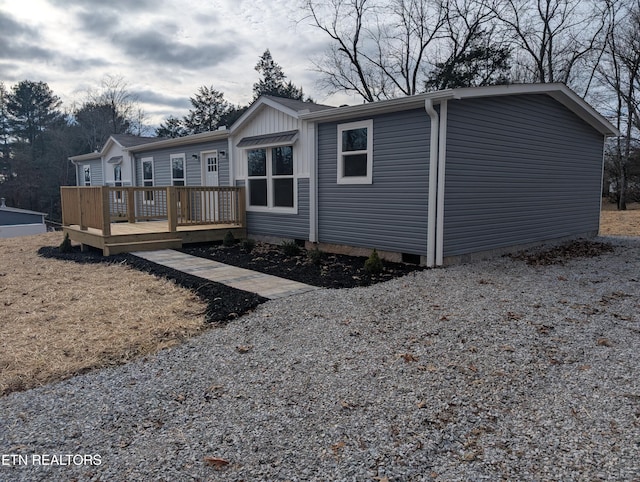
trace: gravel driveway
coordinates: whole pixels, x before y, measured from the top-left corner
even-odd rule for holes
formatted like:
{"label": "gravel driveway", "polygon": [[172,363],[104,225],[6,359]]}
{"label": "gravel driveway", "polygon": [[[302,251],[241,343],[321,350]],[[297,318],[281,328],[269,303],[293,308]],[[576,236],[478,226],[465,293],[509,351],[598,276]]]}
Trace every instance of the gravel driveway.
{"label": "gravel driveway", "polygon": [[530,267],[522,261],[506,258],[421,272],[367,288],[321,291],[270,302],[221,329],[213,329],[179,347],[127,365],[96,371],[67,381],[0,399],[0,480],[126,480],[130,481],[235,480],[640,480],[640,239],[607,239],[617,246],[615,251],[596,258],[571,260],[564,265]]}

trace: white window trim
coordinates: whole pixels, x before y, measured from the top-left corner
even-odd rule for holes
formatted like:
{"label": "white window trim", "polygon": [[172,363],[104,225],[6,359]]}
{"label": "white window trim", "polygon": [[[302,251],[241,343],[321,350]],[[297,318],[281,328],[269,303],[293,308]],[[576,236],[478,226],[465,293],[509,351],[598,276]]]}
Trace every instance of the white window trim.
{"label": "white window trim", "polygon": [[[342,124],[337,125],[337,184],[372,184],[373,160],[373,119]],[[343,176],[344,168],[344,160],[342,148],[342,133],[348,130],[359,129],[362,128],[367,128],[367,147],[366,151],[349,151],[349,154],[358,154],[367,153],[367,172],[366,176]]]}
{"label": "white window trim", "polygon": [[[298,176],[296,173],[296,161],[297,150],[295,144],[287,143],[279,143],[266,146],[254,146],[243,148],[243,158],[247,174],[245,183],[246,211],[257,212],[283,214],[298,214]],[[290,146],[292,146],[293,152],[293,175],[272,176],[272,166],[270,150],[277,147]],[[273,179],[293,178],[293,207],[277,207],[273,206],[273,199],[274,193],[272,187]],[[249,176],[248,165],[248,152],[255,149],[264,149],[267,151],[266,168],[266,176]],[[249,183],[251,179],[267,179],[267,206],[252,206],[250,202]]]}
{"label": "white window trim", "polygon": [[[155,165],[153,157],[146,157],[141,159],[141,177],[142,187],[151,187],[155,186]],[[151,166],[151,179],[144,179],[144,162],[150,162]],[[155,204],[155,199],[148,199],[147,200],[143,192],[143,204],[147,204],[150,205]],[[151,182],[151,186],[145,186],[145,182]]]}
{"label": "white window trim", "polygon": [[[187,166],[186,157],[185,153],[177,153],[173,154],[170,154],[169,158],[170,162],[171,184],[174,187],[174,181],[179,180],[184,182],[183,186],[187,186]],[[173,159],[177,158],[181,158],[183,162],[183,168],[184,178],[173,178]]]}

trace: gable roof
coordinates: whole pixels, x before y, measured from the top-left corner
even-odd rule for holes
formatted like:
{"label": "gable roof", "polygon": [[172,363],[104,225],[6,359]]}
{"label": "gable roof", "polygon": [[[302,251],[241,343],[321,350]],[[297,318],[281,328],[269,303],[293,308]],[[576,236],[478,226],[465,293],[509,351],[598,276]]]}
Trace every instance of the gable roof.
{"label": "gable roof", "polygon": [[265,95],[260,97],[235,121],[229,129],[232,133],[238,130],[243,125],[250,121],[256,114],[266,107],[270,107],[297,119],[304,114],[318,112],[335,109],[336,107],[297,100],[272,96]]}
{"label": "gable roof", "polygon": [[583,99],[565,85],[560,83],[547,83],[543,84],[517,84],[449,89],[399,98],[352,106],[339,107],[331,110],[326,110],[301,114],[300,119],[318,122],[338,121],[353,118],[359,116],[373,115],[418,108],[423,108],[427,99],[434,101],[457,100],[472,98],[493,97],[512,95],[543,94],[551,97],[563,105],[605,136],[616,136],[620,133],[606,118],[599,113]]}
{"label": "gable roof", "polygon": [[126,149],[126,148],[160,141],[166,138],[136,136],[125,134],[112,134],[107,140],[100,151],[69,157],[72,162],[95,160],[101,159],[106,153],[113,143],[115,143]]}

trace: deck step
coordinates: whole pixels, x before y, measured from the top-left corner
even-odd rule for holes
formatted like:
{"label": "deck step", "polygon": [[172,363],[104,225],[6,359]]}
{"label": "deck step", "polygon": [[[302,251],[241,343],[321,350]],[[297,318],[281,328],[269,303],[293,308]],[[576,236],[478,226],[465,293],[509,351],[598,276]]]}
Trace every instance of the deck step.
{"label": "deck step", "polygon": [[167,249],[178,249],[182,248],[182,239],[178,238],[174,238],[172,239],[150,240],[133,242],[111,243],[106,244],[103,250],[103,254],[106,256],[115,254],[126,253],[134,251],[145,251]]}

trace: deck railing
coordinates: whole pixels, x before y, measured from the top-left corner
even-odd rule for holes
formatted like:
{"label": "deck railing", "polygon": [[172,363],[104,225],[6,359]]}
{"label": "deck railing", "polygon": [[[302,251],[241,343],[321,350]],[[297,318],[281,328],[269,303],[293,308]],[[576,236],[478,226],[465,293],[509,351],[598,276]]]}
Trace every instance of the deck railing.
{"label": "deck railing", "polygon": [[178,226],[186,226],[212,224],[234,224],[240,226],[245,226],[245,196],[243,187],[168,186],[164,187],[124,187],[103,186],[99,187],[61,187],[63,225],[78,225],[82,229],[94,228],[102,231],[105,236],[110,235],[112,222],[166,221],[170,232],[175,232]]}

